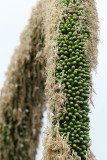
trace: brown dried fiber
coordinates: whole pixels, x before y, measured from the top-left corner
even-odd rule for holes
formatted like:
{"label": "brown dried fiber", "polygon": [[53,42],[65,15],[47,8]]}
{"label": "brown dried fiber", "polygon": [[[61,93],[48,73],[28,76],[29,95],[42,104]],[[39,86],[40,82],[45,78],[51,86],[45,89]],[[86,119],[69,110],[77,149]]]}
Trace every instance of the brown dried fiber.
{"label": "brown dried fiber", "polygon": [[[3,87],[1,91],[0,102],[0,124],[2,131],[0,134],[0,160],[24,160],[22,159],[29,160],[34,160],[35,158],[36,151],[38,144],[38,137],[40,132],[40,128],[42,124],[43,111],[45,108],[45,100],[44,89],[45,73],[44,71],[45,67],[44,44],[44,37],[45,39],[43,24],[43,16],[44,18],[43,9],[43,5],[40,1],[34,9],[33,7],[31,18],[29,21],[29,24],[25,29],[21,35],[20,43],[21,42],[20,46],[16,48],[14,55],[12,57],[8,70],[6,74],[6,80]],[[23,136],[19,136],[19,132],[21,135],[23,132]],[[6,115],[7,117],[8,120],[6,120]]]}

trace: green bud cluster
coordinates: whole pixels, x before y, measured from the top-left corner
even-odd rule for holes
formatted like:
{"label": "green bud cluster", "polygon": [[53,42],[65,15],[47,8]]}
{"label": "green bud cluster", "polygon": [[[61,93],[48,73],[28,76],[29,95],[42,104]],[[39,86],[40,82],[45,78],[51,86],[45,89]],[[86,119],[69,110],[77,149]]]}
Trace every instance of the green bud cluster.
{"label": "green bud cluster", "polygon": [[66,137],[68,133],[69,135],[69,139],[68,143],[71,147],[71,154],[73,151],[77,152],[77,155],[81,157],[84,160],[86,159],[86,153],[90,143],[89,131],[90,129],[89,124],[90,120],[88,114],[90,110],[88,102],[89,101],[90,87],[90,65],[86,58],[85,53],[84,55],[85,49],[85,43],[89,36],[89,33],[86,28],[84,23],[80,21],[80,20],[82,16],[82,12],[83,8],[80,6],[81,4],[75,0],[75,1],[71,3],[67,0],[64,0],[63,3],[70,8],[74,7],[75,10],[71,13],[66,11],[63,14],[62,21],[60,22],[59,31],[59,36],[57,40],[57,46],[58,50],[57,53],[59,57],[58,61],[57,59],[55,74],[56,78],[55,83],[59,82],[59,80],[62,80],[62,84],[64,87],[64,92],[66,96],[67,100],[65,104],[66,106],[66,112],[65,114],[61,113],[59,119],[59,120],[55,120],[55,111],[52,113],[54,113],[53,120],[53,125],[55,125],[57,121],[59,121],[60,126],[59,130],[60,134],[65,136]]}

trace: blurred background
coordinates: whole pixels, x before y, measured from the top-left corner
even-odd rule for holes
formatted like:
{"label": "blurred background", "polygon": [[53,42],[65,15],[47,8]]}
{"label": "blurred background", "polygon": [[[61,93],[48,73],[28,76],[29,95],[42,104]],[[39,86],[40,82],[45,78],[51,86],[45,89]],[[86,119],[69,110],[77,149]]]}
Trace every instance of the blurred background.
{"label": "blurred background", "polygon": [[[92,146],[91,148],[94,153],[96,156],[97,160],[107,160],[107,48],[106,50],[107,42],[107,1],[105,0],[96,0],[96,5],[98,12],[100,24],[100,32],[99,34],[100,38],[100,42],[98,46],[99,51],[98,56],[98,62],[99,62],[97,70],[97,74],[93,74],[94,90],[95,88],[96,94],[95,96],[94,94],[94,101],[95,107],[94,109],[91,105],[92,113],[90,114],[91,120],[91,124],[90,122],[91,129],[90,134],[92,141]],[[7,70],[12,55],[13,55],[15,47],[19,45],[20,43],[20,34],[28,23],[28,20],[30,17],[32,7],[37,4],[37,0],[0,0],[0,89],[2,88],[5,78],[5,73]],[[42,156],[43,147],[42,144],[42,134],[41,134],[39,147],[38,149],[38,153],[36,157],[36,160],[41,160]],[[44,131],[44,130],[47,125],[47,118],[46,111],[45,111],[44,115],[42,131]]]}

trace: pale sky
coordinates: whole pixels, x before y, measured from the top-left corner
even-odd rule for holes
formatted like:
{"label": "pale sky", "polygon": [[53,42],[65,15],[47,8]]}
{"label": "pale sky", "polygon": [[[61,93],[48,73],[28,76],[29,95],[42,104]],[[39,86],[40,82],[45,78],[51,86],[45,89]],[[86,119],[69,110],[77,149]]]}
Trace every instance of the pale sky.
{"label": "pale sky", "polygon": [[[107,48],[106,50],[107,44],[107,1],[105,0],[96,0],[98,10],[100,25],[100,42],[98,47],[99,49],[99,53],[98,60],[99,64],[97,70],[97,75],[93,75],[94,83],[94,87],[97,94],[94,98],[95,108],[92,109],[92,113],[90,114],[91,120],[91,130],[90,134],[92,141],[92,150],[96,156],[97,160],[107,160],[107,107],[107,56]],[[0,0],[0,53],[0,89],[3,85],[3,83],[5,79],[5,73],[7,70],[12,54],[13,56],[15,46],[19,45],[19,40],[20,34],[23,30],[25,25],[28,23],[28,19],[30,18],[31,8],[36,4],[37,0]],[[41,160],[43,147],[42,148],[41,142],[38,150],[38,154],[36,158],[36,160]],[[46,117],[46,113],[44,119],[45,125],[44,125],[42,130],[44,130],[47,121]]]}

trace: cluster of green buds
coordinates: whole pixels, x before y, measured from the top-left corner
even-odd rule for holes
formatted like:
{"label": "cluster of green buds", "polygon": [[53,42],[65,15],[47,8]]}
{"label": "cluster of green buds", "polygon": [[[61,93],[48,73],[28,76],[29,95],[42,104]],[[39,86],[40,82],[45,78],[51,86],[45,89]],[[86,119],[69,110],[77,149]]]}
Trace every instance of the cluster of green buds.
{"label": "cluster of green buds", "polygon": [[88,114],[90,110],[89,106],[90,86],[90,65],[86,58],[85,54],[85,44],[89,36],[89,33],[86,28],[84,23],[81,20],[83,8],[81,7],[81,3],[75,1],[71,3],[69,0],[65,0],[63,3],[67,6],[67,5],[71,8],[75,9],[71,13],[67,11],[67,10],[63,12],[63,16],[59,27],[59,36],[57,40],[57,46],[58,50],[57,53],[59,57],[58,61],[57,59],[55,74],[56,78],[55,82],[58,83],[60,79],[64,88],[64,92],[66,96],[67,100],[65,103],[66,109],[66,113],[61,112],[59,120],[55,120],[54,115],[53,118],[53,122],[54,126],[57,121],[58,121],[60,126],[59,129],[60,134],[65,136],[66,137],[68,133],[69,135],[69,139],[68,143],[71,147],[71,153],[76,152],[78,156],[79,156],[84,160],[86,159],[86,153],[90,145],[90,141],[89,132],[90,129],[89,124],[90,120]]}

